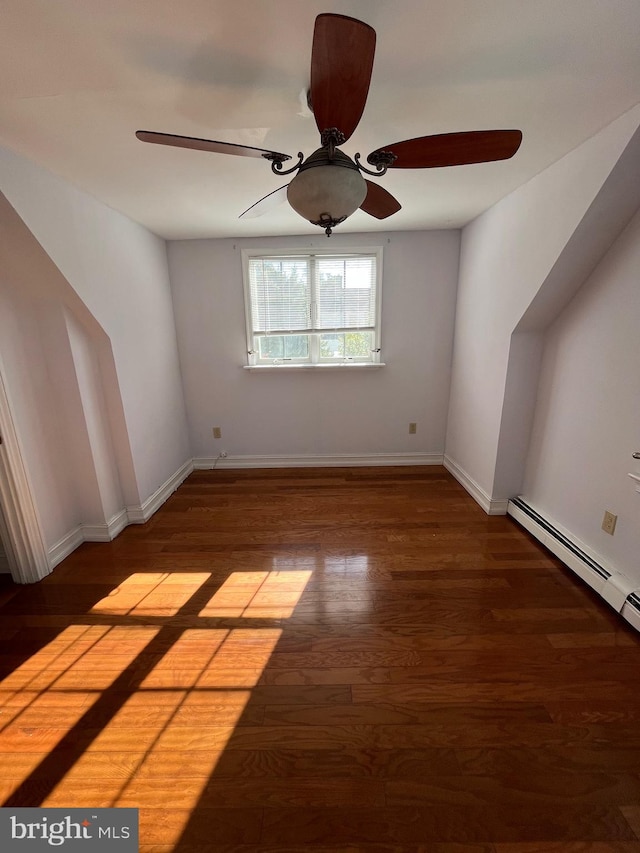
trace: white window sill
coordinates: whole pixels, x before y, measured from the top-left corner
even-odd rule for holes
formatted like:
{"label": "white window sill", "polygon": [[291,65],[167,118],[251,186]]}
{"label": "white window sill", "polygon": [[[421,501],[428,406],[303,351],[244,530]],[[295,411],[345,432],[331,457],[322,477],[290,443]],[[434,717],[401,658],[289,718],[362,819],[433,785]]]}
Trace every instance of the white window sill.
{"label": "white window sill", "polygon": [[288,363],[260,365],[243,365],[243,369],[247,370],[266,371],[299,370],[328,370],[345,369],[349,370],[354,369],[369,369],[386,367],[385,363],[379,362],[374,363],[370,362],[341,362],[339,363],[317,363],[313,364],[303,363]]}

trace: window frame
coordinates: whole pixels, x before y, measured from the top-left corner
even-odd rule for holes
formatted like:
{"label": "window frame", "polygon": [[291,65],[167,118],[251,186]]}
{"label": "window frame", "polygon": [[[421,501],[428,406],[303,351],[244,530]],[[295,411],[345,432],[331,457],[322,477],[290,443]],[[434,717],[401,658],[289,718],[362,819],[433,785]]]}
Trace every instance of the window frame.
{"label": "window frame", "polygon": [[[321,248],[241,249],[242,264],[247,354],[247,361],[245,367],[260,369],[367,367],[377,367],[384,366],[381,360],[381,321],[383,250],[382,246],[353,247],[349,246],[336,250]],[[375,326],[371,330],[373,337],[373,345],[370,359],[341,358],[323,357],[320,352],[320,337],[324,334],[330,334],[335,330],[315,328],[311,331],[291,330],[287,335],[303,335],[309,338],[308,356],[304,358],[263,359],[255,347],[252,314],[251,285],[249,277],[249,264],[251,259],[276,259],[292,258],[297,256],[311,259],[310,282],[310,299],[313,328],[315,311],[314,300],[316,285],[313,264],[314,257],[327,258],[344,258],[364,256],[375,258]]]}

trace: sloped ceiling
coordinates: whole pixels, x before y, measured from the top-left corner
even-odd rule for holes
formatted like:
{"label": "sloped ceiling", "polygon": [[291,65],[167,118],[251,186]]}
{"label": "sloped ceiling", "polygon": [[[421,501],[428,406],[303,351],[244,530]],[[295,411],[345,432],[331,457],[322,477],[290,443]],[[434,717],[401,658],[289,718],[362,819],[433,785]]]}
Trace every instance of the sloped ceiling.
{"label": "sloped ceiling", "polygon": [[380,180],[404,205],[393,218],[380,222],[359,211],[339,228],[343,231],[430,229],[460,227],[640,101],[639,0],[347,0],[343,2],[224,0],[4,0],[0,33],[0,141],[166,238],[185,238],[317,233],[285,204],[258,219],[238,220],[240,212],[288,180],[272,174],[267,162],[144,144],[133,136],[138,128],[244,143],[295,154],[318,148],[318,133],[305,101],[314,19],[321,12],[335,12],[363,19],[377,30],[377,51],[368,103],[359,128],[344,149],[349,156],[418,135],[475,129],[520,128],[525,136],[522,147],[511,161],[442,169],[392,172]]}

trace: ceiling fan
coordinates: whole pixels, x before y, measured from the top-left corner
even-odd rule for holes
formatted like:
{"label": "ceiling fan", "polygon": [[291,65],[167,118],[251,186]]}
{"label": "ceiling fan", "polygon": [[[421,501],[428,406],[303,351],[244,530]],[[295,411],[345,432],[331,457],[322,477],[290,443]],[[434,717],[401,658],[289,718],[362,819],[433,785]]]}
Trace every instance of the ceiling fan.
{"label": "ceiling fan", "polygon": [[297,173],[290,183],[263,197],[240,216],[259,216],[286,198],[293,209],[304,218],[324,229],[329,237],[333,229],[359,208],[378,219],[385,219],[400,210],[401,204],[382,186],[362,177],[362,173],[376,177],[382,177],[388,169],[430,168],[496,161],[512,157],[521,145],[522,133],[518,130],[489,130],[451,133],[419,137],[380,147],[368,155],[367,162],[373,169],[363,166],[359,153],[352,159],[339,149],[354,133],[364,110],[372,74],[376,37],[375,30],[364,22],[340,14],[324,13],[316,17],[311,58],[311,79],[308,101],[320,133],[321,146],[306,158],[298,152],[298,163],[285,170],[282,165],[292,158],[287,154],[244,145],[149,131],[137,130],[136,137],[145,142],[234,155],[263,158],[270,161],[273,172],[280,175]]}

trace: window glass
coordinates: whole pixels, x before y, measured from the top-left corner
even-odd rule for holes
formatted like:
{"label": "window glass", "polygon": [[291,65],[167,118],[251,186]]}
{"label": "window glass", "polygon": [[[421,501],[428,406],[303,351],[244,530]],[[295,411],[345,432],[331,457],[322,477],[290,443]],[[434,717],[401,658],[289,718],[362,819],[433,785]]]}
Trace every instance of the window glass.
{"label": "window glass", "polygon": [[369,363],[379,361],[380,343],[380,285],[381,249],[366,252],[271,254],[244,251],[245,287],[249,360],[250,364],[278,364],[284,362],[332,363],[341,362]]}

